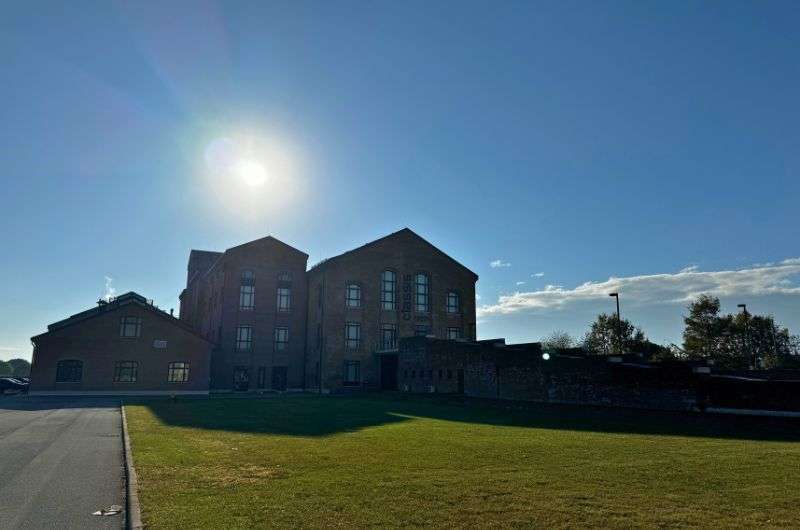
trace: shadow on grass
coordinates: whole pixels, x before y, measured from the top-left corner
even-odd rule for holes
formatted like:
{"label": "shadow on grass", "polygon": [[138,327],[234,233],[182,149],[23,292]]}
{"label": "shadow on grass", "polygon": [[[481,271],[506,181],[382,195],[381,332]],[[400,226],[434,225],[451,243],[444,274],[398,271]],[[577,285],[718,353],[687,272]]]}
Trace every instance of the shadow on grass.
{"label": "shadow on grass", "polygon": [[510,402],[441,396],[410,396],[402,394],[381,394],[341,397],[304,395],[282,396],[261,399],[219,398],[200,400],[139,400],[126,403],[146,405],[165,425],[246,433],[260,433],[291,436],[322,436],[411,421],[414,417],[487,425],[606,433],[781,441],[800,441],[800,421],[793,419],[717,415]]}

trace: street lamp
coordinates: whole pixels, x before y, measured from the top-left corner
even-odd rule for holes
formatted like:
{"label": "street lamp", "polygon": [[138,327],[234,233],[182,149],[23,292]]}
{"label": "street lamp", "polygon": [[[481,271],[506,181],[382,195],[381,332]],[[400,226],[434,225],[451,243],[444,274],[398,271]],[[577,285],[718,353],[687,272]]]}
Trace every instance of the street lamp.
{"label": "street lamp", "polygon": [[622,355],[622,342],[621,325],[620,312],[619,297],[619,293],[615,292],[613,293],[609,293],[609,297],[614,297],[616,300],[617,324],[618,353]]}
{"label": "street lamp", "polygon": [[742,309],[745,319],[745,331],[744,342],[743,346],[747,352],[747,356],[750,357],[750,361],[751,369],[756,369],[756,362],[755,355],[750,351],[749,338],[749,315],[747,311],[746,304],[738,304],[737,307]]}

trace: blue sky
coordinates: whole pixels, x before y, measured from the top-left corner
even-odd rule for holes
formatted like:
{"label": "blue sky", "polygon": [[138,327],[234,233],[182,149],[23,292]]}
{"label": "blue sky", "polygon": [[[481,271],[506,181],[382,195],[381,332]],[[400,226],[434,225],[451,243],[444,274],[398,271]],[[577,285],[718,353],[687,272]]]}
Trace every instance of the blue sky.
{"label": "blue sky", "polygon": [[[92,305],[107,289],[140,291],[164,308],[176,307],[189,248],[223,249],[269,233],[310,253],[312,263],[408,225],[479,274],[479,336],[533,341],[559,328],[580,336],[598,311],[613,309],[606,290],[620,289],[623,312],[657,342],[679,341],[685,302],[700,291],[720,294],[726,311],[745,301],[752,311],[772,313],[795,332],[800,332],[800,213],[800,61],[800,5],[796,2],[211,2],[4,3],[0,20],[0,163],[3,256],[0,262],[0,358],[30,355],[29,336],[42,332],[47,324]],[[230,157],[260,163],[264,185],[248,187]]]}

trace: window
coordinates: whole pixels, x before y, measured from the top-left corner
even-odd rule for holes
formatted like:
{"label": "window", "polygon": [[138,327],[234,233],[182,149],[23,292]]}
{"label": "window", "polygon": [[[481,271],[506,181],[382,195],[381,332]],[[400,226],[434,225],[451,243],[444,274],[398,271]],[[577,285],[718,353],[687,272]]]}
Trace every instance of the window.
{"label": "window", "polygon": [[415,274],[415,311],[421,313],[427,313],[429,310],[429,284],[428,275],[421,273]]}
{"label": "window", "polygon": [[361,287],[356,284],[348,284],[346,287],[346,306],[349,308],[361,308]]}
{"label": "window", "polygon": [[360,361],[345,361],[344,366],[344,376],[343,385],[350,386],[359,385],[361,381],[360,370]]}
{"label": "window", "polygon": [[289,272],[283,271],[285,272],[280,272],[278,275],[278,281],[281,282],[291,282],[292,280],[292,274]]}
{"label": "window", "polygon": [[392,350],[397,348],[397,326],[394,324],[381,324],[381,350]]}
{"label": "window", "polygon": [[251,270],[242,270],[240,277],[240,285],[254,285],[255,279],[255,273]]}
{"label": "window", "polygon": [[254,297],[255,289],[254,285],[240,285],[239,310],[254,310]]}
{"label": "window", "polygon": [[140,336],[142,321],[141,317],[131,316],[123,316],[120,321],[120,336],[122,337],[135,338]]}
{"label": "window", "polygon": [[164,339],[154,339],[153,344],[153,348],[158,349],[166,349],[168,344],[168,341]]}
{"label": "window", "polygon": [[114,382],[128,382],[132,383],[137,381],[138,363],[135,361],[118,361],[115,363],[114,374]]}
{"label": "window", "polygon": [[345,341],[346,349],[351,351],[355,351],[359,349],[360,343],[360,332],[361,326],[359,323],[347,322],[345,328]]}
{"label": "window", "polygon": [[458,293],[451,291],[447,292],[446,307],[446,312],[451,314],[460,312],[460,298]]}
{"label": "window", "polygon": [[170,362],[168,366],[168,382],[179,383],[189,382],[189,362]]}
{"label": "window", "polygon": [[394,310],[396,307],[396,272],[389,270],[385,270],[381,275],[381,307],[385,310]]}
{"label": "window", "polygon": [[461,329],[457,327],[448,327],[447,330],[446,338],[449,340],[456,340],[461,338]]}
{"label": "window", "polygon": [[289,335],[289,331],[288,327],[276,327],[274,333],[274,351],[280,351],[284,350],[288,347]]}
{"label": "window", "polygon": [[291,310],[291,288],[287,287],[279,287],[277,290],[277,306],[279,311],[287,312]]}
{"label": "window", "polygon": [[248,326],[240,326],[236,328],[236,350],[241,351],[250,351],[252,348],[252,327]]}
{"label": "window", "polygon": [[57,363],[56,380],[57,383],[65,383],[80,382],[82,379],[82,368],[83,364],[82,361],[76,360],[62,360]]}
{"label": "window", "polygon": [[414,328],[414,336],[417,337],[424,337],[428,335],[430,329],[428,325],[417,324]]}

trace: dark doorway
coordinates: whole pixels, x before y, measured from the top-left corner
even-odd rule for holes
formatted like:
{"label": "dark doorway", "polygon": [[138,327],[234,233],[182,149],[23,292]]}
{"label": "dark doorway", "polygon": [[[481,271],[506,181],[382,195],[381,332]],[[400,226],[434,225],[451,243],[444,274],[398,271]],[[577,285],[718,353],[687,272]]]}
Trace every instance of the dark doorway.
{"label": "dark doorway", "polygon": [[249,388],[249,375],[247,367],[235,367],[234,372],[233,385],[235,391],[247,391]]}
{"label": "dark doorway", "polygon": [[381,358],[381,390],[398,390],[398,355],[383,355]]}
{"label": "dark doorway", "polygon": [[464,391],[464,370],[462,369],[458,369],[457,371],[458,393],[463,395]]}
{"label": "dark doorway", "polygon": [[257,388],[259,389],[263,389],[265,388],[266,380],[266,367],[262,366],[258,368]]}
{"label": "dark doorway", "polygon": [[272,367],[272,389],[278,391],[285,391],[287,388],[287,367]]}

